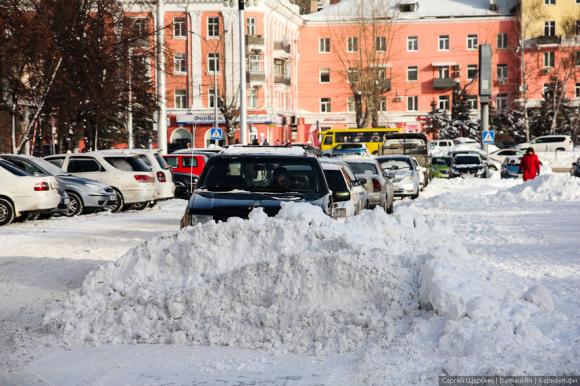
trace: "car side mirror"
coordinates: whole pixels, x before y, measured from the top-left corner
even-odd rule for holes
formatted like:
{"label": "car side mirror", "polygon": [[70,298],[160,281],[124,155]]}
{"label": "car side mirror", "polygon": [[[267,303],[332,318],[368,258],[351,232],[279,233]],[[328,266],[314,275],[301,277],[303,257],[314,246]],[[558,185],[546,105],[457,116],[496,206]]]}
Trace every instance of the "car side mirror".
{"label": "car side mirror", "polygon": [[334,192],[333,194],[333,198],[335,202],[342,202],[349,201],[351,198],[350,192],[348,191],[342,191],[338,192]]}
{"label": "car side mirror", "polygon": [[359,178],[358,181],[361,185],[363,185],[367,183],[369,181],[365,178]]}

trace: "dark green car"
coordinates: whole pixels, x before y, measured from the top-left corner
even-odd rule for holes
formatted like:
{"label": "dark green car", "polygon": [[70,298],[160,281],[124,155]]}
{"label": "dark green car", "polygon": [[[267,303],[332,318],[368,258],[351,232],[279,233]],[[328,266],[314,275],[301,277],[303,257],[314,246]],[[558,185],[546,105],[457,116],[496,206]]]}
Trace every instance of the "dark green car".
{"label": "dark green car", "polygon": [[438,156],[432,158],[432,171],[433,177],[440,178],[449,178],[450,174],[450,168],[452,161],[451,157],[445,156]]}

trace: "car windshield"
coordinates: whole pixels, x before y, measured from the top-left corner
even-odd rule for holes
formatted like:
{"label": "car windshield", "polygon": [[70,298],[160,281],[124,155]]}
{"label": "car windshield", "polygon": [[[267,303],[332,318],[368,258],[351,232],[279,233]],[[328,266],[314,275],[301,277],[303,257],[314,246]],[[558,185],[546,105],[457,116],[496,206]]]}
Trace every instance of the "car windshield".
{"label": "car windshield", "polygon": [[379,160],[380,163],[382,168],[388,170],[407,170],[412,168],[411,160],[409,159],[382,159],[384,160]]}
{"label": "car windshield", "polygon": [[52,163],[42,159],[34,159],[33,163],[35,164],[39,167],[44,170],[51,175],[57,176],[62,175],[66,175],[67,173],[63,170]]}
{"label": "car windshield", "polygon": [[350,168],[353,172],[355,174],[378,174],[378,171],[375,165],[371,163],[349,162],[347,162]]}
{"label": "car windshield", "polygon": [[432,163],[433,165],[444,166],[450,166],[451,164],[451,159],[449,158],[439,157],[435,157],[434,159],[433,157]]}
{"label": "car windshield", "polygon": [[457,156],[454,161],[456,165],[469,165],[480,164],[481,162],[479,158],[480,157],[475,156],[465,155],[460,155],[462,156]]}
{"label": "car windshield", "polygon": [[329,188],[330,189],[335,192],[342,192],[348,190],[346,184],[344,177],[340,171],[341,170],[324,170],[324,172]]}
{"label": "car windshield", "polygon": [[155,153],[155,158],[159,164],[159,166],[163,169],[169,169],[171,168],[167,163],[160,153]]}
{"label": "car windshield", "polygon": [[128,172],[147,172],[151,170],[140,158],[131,156],[126,157],[105,157],[105,160],[110,164],[117,169]]}
{"label": "car windshield", "polygon": [[206,166],[203,179],[200,183],[199,188],[214,191],[226,191],[239,190],[255,192],[286,192],[317,193],[321,191],[320,173],[316,170],[312,162],[304,158],[289,159],[273,157],[248,158],[240,157],[211,158]]}

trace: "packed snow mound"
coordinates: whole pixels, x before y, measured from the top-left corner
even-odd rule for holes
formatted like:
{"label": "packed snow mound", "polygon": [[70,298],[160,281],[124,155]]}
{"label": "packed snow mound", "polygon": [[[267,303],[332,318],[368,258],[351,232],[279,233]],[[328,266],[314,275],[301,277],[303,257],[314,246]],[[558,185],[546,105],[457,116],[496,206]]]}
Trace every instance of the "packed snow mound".
{"label": "packed snow mound", "polygon": [[44,324],[50,330],[60,332],[68,344],[191,343],[198,345],[221,345],[248,348],[268,348],[315,354],[356,350],[370,343],[387,345],[396,331],[397,320],[419,308],[419,275],[425,261],[449,254],[454,255],[451,228],[405,207],[394,217],[379,209],[368,211],[343,223],[332,220],[318,208],[302,204],[285,205],[276,218],[267,217],[261,209],[253,211],[248,220],[232,218],[228,222],[199,224],[174,235],[160,236],[130,251],[116,262],[103,266],[87,276],[80,290],[73,292],[60,309],[46,314]]}
{"label": "packed snow mound", "polygon": [[548,174],[537,177],[533,180],[525,182],[506,190],[499,198],[511,198],[522,199],[528,201],[580,201],[580,178],[572,176],[568,174]]}

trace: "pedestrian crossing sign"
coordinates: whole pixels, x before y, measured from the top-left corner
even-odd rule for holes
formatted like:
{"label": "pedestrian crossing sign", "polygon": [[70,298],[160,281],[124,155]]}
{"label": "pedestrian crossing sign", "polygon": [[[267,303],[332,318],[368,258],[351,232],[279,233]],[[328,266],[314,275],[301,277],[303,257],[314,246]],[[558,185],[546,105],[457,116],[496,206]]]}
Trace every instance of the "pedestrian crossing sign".
{"label": "pedestrian crossing sign", "polygon": [[492,130],[488,130],[490,131],[483,131],[482,134],[482,140],[483,144],[494,144],[495,134],[496,133]]}
{"label": "pedestrian crossing sign", "polygon": [[220,128],[212,127],[210,130],[210,140],[222,140],[223,138],[223,130]]}

